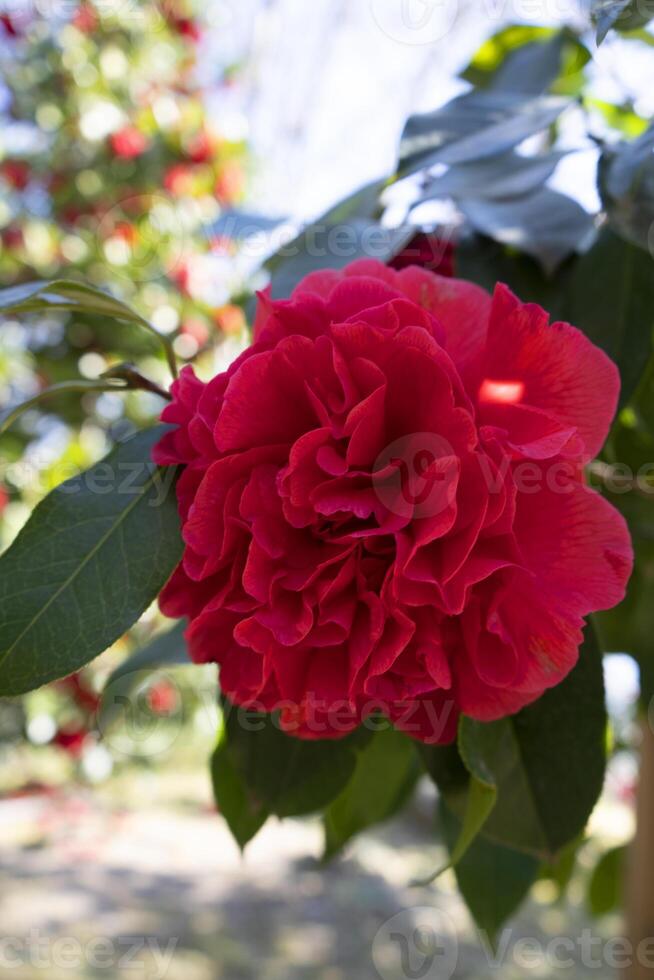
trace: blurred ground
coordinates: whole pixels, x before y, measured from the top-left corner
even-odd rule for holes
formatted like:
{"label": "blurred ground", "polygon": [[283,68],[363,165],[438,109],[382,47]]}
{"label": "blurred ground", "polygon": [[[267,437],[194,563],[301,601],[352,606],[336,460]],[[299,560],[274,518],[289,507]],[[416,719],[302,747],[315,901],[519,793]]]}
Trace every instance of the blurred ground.
{"label": "blurred ground", "polygon": [[[500,940],[500,964],[479,944],[448,873],[431,888],[409,888],[412,877],[429,874],[443,859],[430,831],[427,800],[376,833],[361,836],[344,858],[326,868],[320,867],[321,831],[316,820],[270,822],[241,858],[220,817],[211,810],[209,782],[202,768],[168,766],[150,770],[132,767],[95,789],[76,785],[0,800],[0,914],[4,937],[15,937],[20,947],[0,949],[0,975],[25,980],[45,975],[50,980],[90,980],[118,976],[188,980],[442,980],[455,978],[591,977],[607,980],[618,975],[606,965],[578,963],[560,967],[546,947],[554,936],[572,937],[576,947],[590,926],[585,917],[581,884],[574,880],[566,903],[545,908],[552,895],[552,883],[541,882],[518,922]],[[438,933],[442,948],[433,962],[415,952],[420,937],[413,930],[414,910],[422,908],[422,924]],[[591,925],[595,943],[619,934],[619,922],[607,918]],[[98,952],[97,942],[113,942],[113,949]],[[615,824],[615,813],[599,815]],[[409,952],[402,966],[402,942]]]}

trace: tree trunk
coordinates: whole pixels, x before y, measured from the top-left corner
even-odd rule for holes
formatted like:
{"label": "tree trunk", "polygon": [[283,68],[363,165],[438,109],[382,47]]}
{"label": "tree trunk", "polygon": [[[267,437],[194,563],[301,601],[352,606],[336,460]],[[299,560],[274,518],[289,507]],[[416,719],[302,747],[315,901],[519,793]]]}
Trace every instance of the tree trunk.
{"label": "tree trunk", "polygon": [[[636,833],[629,853],[626,888],[626,915],[627,935],[634,949],[633,965],[625,974],[625,980],[653,980],[654,976],[654,734],[646,716],[641,723],[642,741],[639,783],[636,808]],[[641,947],[641,956],[637,954]]]}

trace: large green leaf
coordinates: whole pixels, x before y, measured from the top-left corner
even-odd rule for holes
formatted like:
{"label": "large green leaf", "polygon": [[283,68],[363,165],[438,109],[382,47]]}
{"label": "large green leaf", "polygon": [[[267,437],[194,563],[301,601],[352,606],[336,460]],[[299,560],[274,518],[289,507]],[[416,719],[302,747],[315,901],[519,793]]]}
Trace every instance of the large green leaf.
{"label": "large green leaf", "polygon": [[450,167],[445,174],[430,181],[417,204],[439,197],[451,197],[458,200],[468,197],[491,200],[518,197],[531,193],[540,188],[551,175],[566,153],[554,152],[533,156],[522,156],[512,151],[507,153]]}
{"label": "large green leaf", "polygon": [[181,557],[182,545],[174,488],[174,471],[155,468],[150,459],[151,450],[165,428],[156,426],[119,445],[104,461],[56,488],[39,504],[11,547],[0,557],[0,695],[17,695],[79,669],[119,638],[155,599]]}
{"label": "large green leaf", "polygon": [[529,256],[509,249],[500,243],[478,235],[473,235],[461,241],[456,250],[456,273],[463,278],[471,280],[492,293],[497,283],[502,282],[509,286],[522,301],[538,303],[549,312],[553,320],[565,318],[565,288],[577,260],[573,259],[560,268],[555,277],[548,277],[538,262]]}
{"label": "large green leaf", "polygon": [[517,91],[524,94],[537,95],[547,92],[561,73],[566,38],[564,32],[557,32],[547,41],[530,43],[515,49],[498,69],[490,84],[494,91]]}
{"label": "large green leaf", "polygon": [[499,201],[468,197],[461,201],[459,206],[475,229],[500,242],[535,257],[549,273],[553,272],[563,260],[581,248],[592,235],[593,219],[576,201],[544,186],[530,195],[507,201]]}
{"label": "large green leaf", "polygon": [[362,738],[358,733],[339,740],[307,740],[294,737],[282,731],[276,715],[264,714],[237,707],[224,700],[226,752],[233,768],[250,796],[269,812],[280,817],[305,814],[322,809],[338,796],[353,774],[356,763],[355,748]]}
{"label": "large green leaf", "polygon": [[557,32],[552,28],[520,24],[510,24],[485,40],[476,51],[467,67],[460,73],[460,77],[479,88],[485,88],[491,85],[498,71],[511,58],[514,53],[535,44],[547,44]]}
{"label": "large green leaf", "polygon": [[654,326],[654,262],[648,253],[616,236],[610,229],[604,228],[592,248],[579,259],[570,278],[565,318],[584,331],[591,340],[606,351],[617,362],[621,376],[621,404],[625,404],[631,396],[643,373],[652,349],[652,333]]}
{"label": "large green leaf", "polygon": [[491,942],[505,921],[515,912],[526,896],[531,886],[538,877],[540,863],[538,859],[488,840],[480,835],[470,845],[467,853],[454,861],[455,852],[462,835],[461,822],[448,806],[445,800],[441,798],[438,810],[439,818],[438,822],[450,851],[459,890],[478,928],[484,931]]}
{"label": "large green leaf", "polygon": [[248,786],[232,758],[224,729],[211,759],[211,777],[216,803],[239,847],[243,850],[249,841],[256,835],[268,818],[269,812],[264,804]]}
{"label": "large green leaf", "polygon": [[375,734],[357,755],[356,767],[351,779],[338,797],[331,803],[324,816],[325,836],[325,857],[329,858],[340,850],[354,835],[367,828],[388,819],[404,804],[414,787],[421,769],[415,745],[406,735],[389,727]]}
{"label": "large green leaf", "polygon": [[461,73],[463,78],[480,88],[491,88],[495,90],[512,90],[527,94],[535,95],[554,90],[560,94],[577,94],[583,81],[582,69],[590,60],[590,52],[570,29],[555,30],[551,28],[518,24],[507,26],[483,43],[474,56],[468,67]]}
{"label": "large green leaf", "polygon": [[129,657],[113,671],[104,687],[97,725],[102,733],[123,715],[125,705],[143,685],[148,683],[152,673],[163,667],[177,666],[191,663],[184,638],[185,621],[180,621],[171,628],[159,634],[147,644]]}
{"label": "large green leaf", "polygon": [[460,96],[434,112],[409,117],[400,142],[400,173],[404,175],[417,169],[437,163],[450,164],[469,162],[503,153],[515,147],[525,139],[551,126],[570,103],[567,99],[550,96],[527,98],[516,92],[481,90]]}
{"label": "large green leaf", "polygon": [[495,722],[483,723],[463,718],[459,739],[464,760],[475,759],[474,773],[482,763],[492,775],[498,790],[497,803],[484,825],[483,834],[498,843],[545,858],[553,856],[582,832],[600,794],[604,780],[606,716],[601,655],[592,627],[588,627],[577,666],[561,684],[547,692],[536,702],[515,715]]}

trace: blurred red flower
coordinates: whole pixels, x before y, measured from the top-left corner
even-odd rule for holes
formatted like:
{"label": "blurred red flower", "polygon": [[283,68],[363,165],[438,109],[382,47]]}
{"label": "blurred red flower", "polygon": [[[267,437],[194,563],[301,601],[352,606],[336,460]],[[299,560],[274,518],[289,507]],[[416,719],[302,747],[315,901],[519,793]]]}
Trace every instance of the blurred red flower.
{"label": "blurred red flower", "polygon": [[159,715],[171,714],[176,708],[178,704],[178,695],[174,686],[168,680],[161,680],[152,685],[149,689],[147,695],[148,703],[152,712]]}
{"label": "blurred red flower", "polygon": [[130,159],[136,158],[142,155],[149,147],[149,142],[143,133],[134,126],[128,125],[110,135],[110,145],[114,153],[121,158]]}
{"label": "blurred red flower", "polygon": [[81,3],[72,18],[72,24],[82,33],[89,34],[97,28],[99,20],[98,15],[91,3]]}
{"label": "blurred red flower", "polygon": [[163,183],[166,190],[170,193],[176,196],[188,195],[192,194],[194,185],[194,174],[192,166],[182,163],[178,163],[170,167],[164,174]]}
{"label": "blurred red flower", "polygon": [[215,188],[216,196],[221,204],[225,206],[231,205],[237,202],[242,197],[245,187],[245,177],[243,169],[241,165],[238,161],[233,160],[225,163],[217,178]]}
{"label": "blurred red flower", "polygon": [[62,749],[74,758],[79,758],[82,754],[86,737],[88,733],[86,729],[82,727],[68,727],[58,730],[52,740],[52,744]]}
{"label": "blurred red flower", "polygon": [[31,168],[25,161],[13,160],[5,160],[0,165],[0,173],[7,182],[14,188],[18,190],[23,190],[27,185],[30,178]]}

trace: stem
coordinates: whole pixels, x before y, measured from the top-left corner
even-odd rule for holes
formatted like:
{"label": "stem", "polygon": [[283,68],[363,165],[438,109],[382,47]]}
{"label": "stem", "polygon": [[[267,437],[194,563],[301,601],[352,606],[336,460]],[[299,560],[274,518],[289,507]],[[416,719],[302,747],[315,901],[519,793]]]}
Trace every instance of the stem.
{"label": "stem", "polygon": [[153,334],[160,342],[164,350],[165,356],[173,379],[177,379],[178,375],[177,360],[172,344],[167,337],[163,335],[157,330],[146,320],[140,319],[138,322]]}
{"label": "stem", "polygon": [[45,389],[30,399],[17,406],[5,415],[0,422],[0,435],[4,434],[15,421],[26,411],[40,404],[45,399],[53,395],[78,392],[85,393],[91,391],[125,391],[130,389],[130,385],[113,383],[109,381],[93,381],[76,381],[62,382]]}
{"label": "stem", "polygon": [[127,387],[131,389],[136,389],[148,391],[158,395],[168,401],[172,400],[171,394],[162,388],[153,381],[142,374],[138,370],[134,365],[128,362],[123,362],[112,367],[101,375],[101,379],[117,379],[125,381]]}

